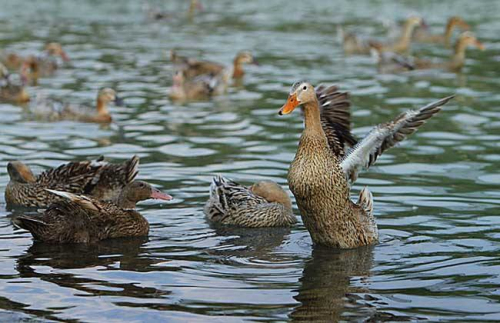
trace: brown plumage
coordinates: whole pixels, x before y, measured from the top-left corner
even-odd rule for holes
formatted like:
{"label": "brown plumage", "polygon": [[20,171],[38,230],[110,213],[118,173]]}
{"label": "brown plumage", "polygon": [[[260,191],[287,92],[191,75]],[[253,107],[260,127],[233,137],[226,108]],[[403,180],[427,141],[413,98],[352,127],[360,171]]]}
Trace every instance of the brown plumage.
{"label": "brown plumage", "polygon": [[[303,105],[305,128],[301,137],[295,158],[290,166],[288,178],[290,188],[295,197],[304,223],[309,232],[314,243],[335,248],[352,248],[376,243],[378,239],[378,230],[373,214],[372,194],[366,189],[361,191],[358,203],[353,203],[350,199],[350,188],[347,179],[347,175],[360,164],[366,164],[368,160],[373,159],[373,152],[381,152],[400,141],[413,132],[429,118],[440,110],[434,107],[425,107],[413,113],[404,114],[391,123],[379,126],[357,145],[342,159],[332,152],[321,123],[320,108],[318,98],[311,84],[304,82],[298,82],[293,85],[287,102],[280,110],[280,114],[289,114],[299,105]],[[446,98],[432,105],[441,106],[451,98]]]}
{"label": "brown plumage", "polygon": [[271,181],[261,181],[254,184],[250,187],[244,186],[220,176],[214,177],[210,189],[210,197],[206,203],[204,208],[204,212],[210,221],[227,225],[233,225],[243,227],[283,227],[290,226],[296,223],[296,219],[293,214],[292,205],[290,198],[283,188],[276,183]]}
{"label": "brown plumage", "polygon": [[225,82],[222,80],[220,75],[214,75],[210,74],[198,76],[192,79],[185,79],[184,71],[180,70],[175,72],[173,79],[173,84],[168,93],[169,98],[176,101],[197,100],[205,100],[217,95],[219,95],[225,92],[226,88]]}
{"label": "brown plumage", "polygon": [[110,88],[103,88],[97,94],[95,107],[79,106],[75,106],[67,104],[63,105],[56,101],[46,100],[42,97],[33,102],[33,106],[30,108],[32,115],[36,118],[52,121],[69,120],[91,123],[108,124],[114,121],[108,108],[108,104],[113,102],[117,105],[122,105],[123,101],[119,98],[114,90]]}
{"label": "brown plumage", "polygon": [[28,93],[23,84],[22,80],[16,83],[12,80],[12,76],[4,65],[0,63],[0,101],[8,102],[13,103],[24,103],[29,101],[30,97]]}
{"label": "brown plumage", "polygon": [[139,156],[135,156],[122,164],[110,164],[99,160],[96,162],[87,161],[81,162],[71,162],[60,166],[56,168],[47,170],[35,177],[28,166],[18,161],[10,162],[7,167],[10,179],[5,191],[5,199],[8,206],[13,207],[19,206],[26,207],[45,207],[56,201],[61,199],[59,196],[49,193],[47,189],[62,191],[77,194],[83,194],[88,195],[100,200],[111,200],[115,199],[126,185],[133,181],[138,172]]}
{"label": "brown plumage", "polygon": [[421,28],[416,30],[414,34],[413,40],[417,42],[426,43],[436,43],[443,44],[448,47],[451,46],[451,38],[455,29],[459,28],[463,31],[470,30],[470,27],[461,17],[455,16],[449,18],[447,23],[443,34],[431,34],[426,30]]}
{"label": "brown plumage", "polygon": [[468,47],[473,46],[481,50],[485,49],[484,45],[480,42],[472,32],[467,31],[460,34],[460,35],[455,44],[454,51],[449,61],[439,62],[433,62],[429,60],[415,58],[413,64],[416,69],[441,69],[448,70],[454,72],[458,72],[462,69],[465,64],[465,52]]}
{"label": "brown plumage", "polygon": [[370,54],[371,47],[375,47],[382,51],[391,51],[399,53],[403,53],[408,52],[411,44],[413,33],[416,27],[422,25],[422,19],[419,17],[409,17],[406,21],[400,36],[396,41],[392,43],[388,42],[384,43],[373,40],[362,40],[352,33],[344,33],[341,27],[339,30],[340,35],[345,55],[346,54]]}
{"label": "brown plumage", "polygon": [[37,215],[24,215],[15,217],[13,221],[15,225],[29,231],[33,235],[34,239],[48,243],[92,243],[106,239],[128,237],[147,236],[149,229],[148,221],[135,209],[135,204],[139,201],[152,198],[157,199],[169,200],[172,198],[167,194],[163,193],[143,181],[135,181],[125,186],[115,202],[105,202],[65,192],[50,190],[50,194],[58,196],[59,200],[50,205],[46,211]]}
{"label": "brown plumage", "polygon": [[238,52],[234,59],[232,66],[229,68],[221,64],[215,62],[199,60],[178,55],[176,51],[172,49],[171,54],[171,60],[180,66],[186,78],[193,78],[200,75],[210,74],[214,75],[227,74],[224,78],[240,78],[244,76],[245,72],[243,68],[243,64],[251,64],[258,65],[258,63],[250,52],[246,51]]}

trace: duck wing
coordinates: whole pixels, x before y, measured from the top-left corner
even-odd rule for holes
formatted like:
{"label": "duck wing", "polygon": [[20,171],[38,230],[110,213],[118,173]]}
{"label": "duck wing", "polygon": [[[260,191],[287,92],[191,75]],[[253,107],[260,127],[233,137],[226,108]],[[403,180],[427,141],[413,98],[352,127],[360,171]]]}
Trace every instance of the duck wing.
{"label": "duck wing", "polygon": [[321,124],[327,138],[329,146],[333,153],[337,156],[344,156],[345,152],[348,147],[352,147],[357,144],[357,141],[350,132],[351,128],[350,123],[350,107],[349,94],[346,92],[340,92],[336,86],[330,86],[328,87],[320,85],[315,89],[320,107]]}
{"label": "duck wing", "polygon": [[383,152],[400,142],[413,133],[429,119],[440,111],[442,106],[455,96],[449,96],[427,105],[417,110],[411,110],[403,113],[390,122],[381,124],[375,127],[355,146],[345,155],[341,162],[341,166],[347,178],[352,182],[356,180],[359,167],[369,168]]}

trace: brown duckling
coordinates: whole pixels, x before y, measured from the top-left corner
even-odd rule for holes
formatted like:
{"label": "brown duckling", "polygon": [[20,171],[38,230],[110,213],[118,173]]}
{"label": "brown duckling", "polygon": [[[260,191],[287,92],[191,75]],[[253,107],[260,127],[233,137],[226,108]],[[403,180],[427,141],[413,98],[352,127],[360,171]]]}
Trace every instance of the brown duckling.
{"label": "brown duckling", "polygon": [[293,214],[292,205],[290,198],[280,185],[271,181],[261,181],[256,183],[249,187],[243,186],[235,182],[220,176],[214,177],[210,188],[210,197],[206,203],[204,208],[204,212],[210,221],[227,225],[232,225],[244,227],[277,227],[290,226],[296,223],[296,219]]}
{"label": "brown duckling", "polygon": [[409,51],[413,34],[416,27],[421,26],[423,21],[420,17],[411,16],[407,19],[404,26],[401,34],[397,40],[393,43],[383,43],[373,40],[364,40],[360,39],[355,35],[351,33],[344,33],[340,26],[339,28],[339,32],[342,42],[345,55],[346,54],[370,54],[371,50],[371,47],[375,47],[382,51],[391,51],[401,53]]}
{"label": "brown duckling", "polygon": [[[179,12],[171,12],[158,10],[157,8],[151,8],[147,1],[144,5],[144,10],[146,11],[147,15],[150,20],[171,20],[179,17]],[[193,17],[196,11],[203,11],[203,7],[199,0],[190,0],[190,3],[187,14],[189,18]]]}
{"label": "brown duckling", "polygon": [[59,65],[55,57],[61,57],[64,62],[68,62],[69,58],[59,43],[50,43],[46,45],[45,50],[43,54],[38,56],[32,55],[29,56],[24,59],[21,65],[20,70],[21,75],[31,84],[37,85],[39,78],[44,77],[52,76],[56,72],[59,67]]}
{"label": "brown duckling", "polygon": [[46,170],[36,177],[27,165],[19,161],[9,162],[7,168],[10,180],[5,190],[5,200],[8,207],[46,207],[55,201],[61,199],[57,195],[51,194],[46,189],[63,191],[78,194],[85,194],[100,200],[113,200],[120,192],[122,188],[134,180],[138,173],[139,157],[135,156],[122,164],[112,164],[105,162],[101,158],[96,161],[71,162],[52,169]]}
{"label": "brown duckling", "polygon": [[22,78],[16,83],[12,78],[12,76],[4,65],[0,63],[0,101],[15,103],[19,104],[28,102],[31,99],[27,91],[22,82]]}
{"label": "brown duckling", "polygon": [[206,75],[201,75],[192,79],[185,79],[184,71],[180,70],[174,73],[173,80],[173,84],[168,93],[169,98],[176,101],[197,100],[206,100],[213,96],[223,94],[226,89],[225,83],[220,76],[208,74]]}
{"label": "brown duckling", "polygon": [[415,69],[441,69],[448,70],[454,72],[458,72],[462,69],[465,64],[465,53],[467,48],[473,46],[483,51],[485,47],[476,37],[472,32],[466,31],[461,34],[455,43],[454,52],[449,61],[443,62],[435,63],[429,60],[414,58],[413,64]]}
{"label": "brown duckling", "polygon": [[36,117],[46,119],[51,121],[70,120],[82,122],[106,124],[112,123],[113,119],[108,109],[108,104],[113,102],[118,106],[123,106],[123,100],[117,96],[115,90],[108,88],[103,88],[98,93],[96,100],[96,107],[75,106],[69,105],[62,105],[57,102],[47,101],[41,99],[34,103],[31,109],[31,113]]}
{"label": "brown duckling", "polygon": [[420,28],[415,31],[413,39],[415,41],[423,43],[436,43],[443,44],[448,47],[451,46],[451,38],[455,29],[458,28],[464,31],[470,30],[470,25],[465,22],[462,18],[457,16],[454,16],[449,18],[447,23],[443,34],[432,34],[424,29]]}
{"label": "brown duckling", "polygon": [[290,166],[288,177],[289,186],[296,199],[303,221],[315,244],[336,248],[353,248],[366,245],[375,244],[378,240],[378,231],[373,212],[373,197],[366,187],[362,190],[357,204],[350,201],[350,188],[348,179],[355,181],[359,166],[368,167],[374,163],[378,156],[414,132],[430,118],[440,111],[440,107],[453,97],[448,97],[414,111],[405,112],[390,122],[378,125],[360,142],[341,157],[331,152],[342,148],[332,149],[331,144],[340,145],[336,142],[329,142],[321,124],[320,105],[317,94],[311,84],[301,81],[294,84],[291,89],[286,104],[280,109],[279,114],[289,114],[299,105],[303,106],[305,127],[300,140],[296,155]]}
{"label": "brown duckling", "polygon": [[192,78],[200,75],[209,74],[216,75],[223,74],[227,74],[229,78],[238,79],[243,77],[245,73],[243,66],[245,64],[249,64],[258,65],[258,63],[251,53],[247,51],[242,51],[236,54],[231,67],[227,67],[221,64],[215,62],[198,60],[178,55],[175,50],[171,50],[171,61],[177,64],[181,64],[181,68],[184,72],[184,75],[188,78]]}
{"label": "brown duckling", "polygon": [[[33,55],[26,57],[24,57],[14,53],[8,53],[2,56],[0,60],[9,70],[20,70],[27,59],[34,59],[38,60],[38,64],[41,65],[45,64],[44,62],[50,63],[49,65],[53,64],[52,58],[59,57],[65,62],[69,61],[69,57],[63,49],[60,43],[52,42],[45,45],[44,50],[40,54],[35,56]],[[56,66],[57,69],[57,63]]]}
{"label": "brown duckling", "polygon": [[140,181],[134,181],[124,187],[114,202],[106,202],[80,195],[53,190],[47,190],[52,194],[60,198],[48,207],[42,214],[17,216],[13,220],[14,225],[29,231],[35,240],[51,243],[94,243],[102,240],[115,238],[147,236],[149,231],[149,223],[135,208],[137,202],[148,199],[172,200],[171,196],[158,190],[147,183]]}

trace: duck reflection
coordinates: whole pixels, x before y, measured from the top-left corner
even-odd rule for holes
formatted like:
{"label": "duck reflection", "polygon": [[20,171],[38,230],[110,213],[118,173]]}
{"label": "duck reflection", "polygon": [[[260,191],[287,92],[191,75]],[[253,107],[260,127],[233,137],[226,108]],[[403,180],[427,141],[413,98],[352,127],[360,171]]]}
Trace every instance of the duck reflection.
{"label": "duck reflection", "polygon": [[[306,263],[303,272],[298,293],[294,298],[301,303],[290,315],[293,320],[300,321],[316,321],[335,322],[347,319],[341,315],[345,312],[349,301],[345,298],[350,293],[368,292],[367,288],[351,286],[351,277],[360,275],[362,279],[370,276],[373,260],[373,247],[365,247],[347,250],[334,250],[318,247],[313,250],[312,256]],[[364,312],[357,309],[357,313]]]}
{"label": "duck reflection", "polygon": [[171,293],[150,287],[146,287],[131,283],[123,283],[100,280],[89,278],[84,274],[71,272],[71,270],[94,267],[105,267],[107,271],[126,271],[130,272],[149,271],[155,262],[151,257],[140,257],[141,253],[147,252],[145,245],[149,239],[144,237],[117,239],[106,240],[96,244],[48,244],[36,241],[26,252],[26,254],[18,259],[16,268],[19,273],[20,277],[31,278],[37,278],[57,285],[61,287],[70,288],[87,293],[87,295],[100,296],[108,295],[117,296],[129,296],[147,298],[154,298]]}

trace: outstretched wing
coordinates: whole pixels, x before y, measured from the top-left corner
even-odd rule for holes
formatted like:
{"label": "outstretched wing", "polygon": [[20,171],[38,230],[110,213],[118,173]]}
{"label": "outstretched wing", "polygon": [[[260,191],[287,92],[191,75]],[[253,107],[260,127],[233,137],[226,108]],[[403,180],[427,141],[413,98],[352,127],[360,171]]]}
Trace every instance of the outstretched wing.
{"label": "outstretched wing", "polygon": [[394,146],[413,133],[429,119],[441,110],[441,107],[455,96],[449,96],[430,104],[415,111],[411,110],[400,115],[392,121],[388,123],[378,125],[371,130],[366,137],[350,150],[342,160],[341,165],[347,178],[354,182],[357,177],[358,170],[361,166],[367,168],[371,166],[384,151]]}
{"label": "outstretched wing", "polygon": [[356,145],[357,141],[351,134],[350,119],[350,107],[349,94],[346,92],[340,92],[336,86],[331,86],[327,87],[320,85],[315,90],[320,105],[321,121],[322,127],[326,135],[330,149],[337,156],[344,156],[345,152],[347,148]]}

